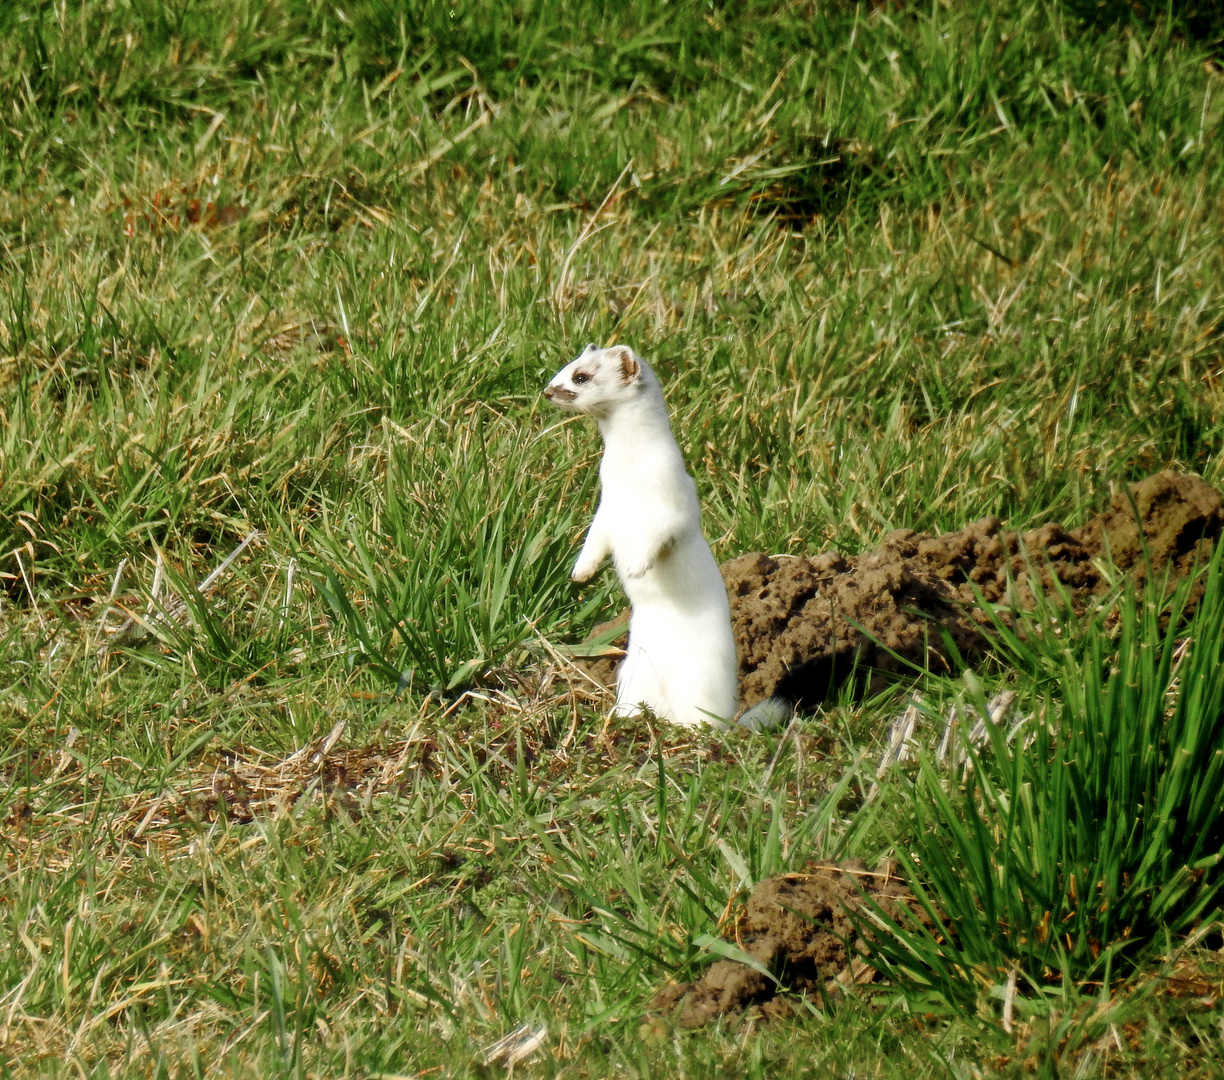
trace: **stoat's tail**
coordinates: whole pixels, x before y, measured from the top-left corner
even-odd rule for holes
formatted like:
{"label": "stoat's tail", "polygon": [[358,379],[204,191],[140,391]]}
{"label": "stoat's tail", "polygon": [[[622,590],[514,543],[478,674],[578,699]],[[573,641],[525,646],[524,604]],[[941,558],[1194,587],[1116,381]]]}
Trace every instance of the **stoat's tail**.
{"label": "stoat's tail", "polygon": [[755,731],[767,731],[776,729],[789,722],[795,713],[794,704],[783,698],[774,696],[765,699],[743,713],[736,721],[736,725]]}

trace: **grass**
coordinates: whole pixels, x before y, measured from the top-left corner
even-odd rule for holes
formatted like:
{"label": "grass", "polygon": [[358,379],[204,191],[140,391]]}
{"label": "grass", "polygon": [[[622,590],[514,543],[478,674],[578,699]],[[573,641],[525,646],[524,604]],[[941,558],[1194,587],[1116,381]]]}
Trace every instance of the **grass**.
{"label": "grass", "polygon": [[[648,1037],[637,1026],[652,986],[699,970],[734,895],[759,877],[827,857],[880,857],[909,829],[910,778],[899,774],[867,798],[882,735],[904,700],[845,701],[777,736],[714,736],[603,722],[597,696],[555,677],[550,647],[578,640],[621,602],[610,573],[579,590],[566,577],[595,493],[596,434],[538,403],[545,380],[588,340],[629,342],[660,371],[717,554],[867,550],[892,528],[947,529],[991,513],[1022,527],[1056,518],[1071,526],[1106,503],[1111,487],[1170,465],[1221,483],[1221,123],[1224,89],[1211,14],[1041,2],[545,4],[17,1],[0,9],[0,690],[5,868],[0,893],[0,1061],[8,1076],[486,1075],[480,1051],[522,1023],[548,1025],[543,1050],[517,1070],[539,1074],[1088,1075],[1213,1074],[1221,1012],[1217,956],[1173,940],[1106,1003],[1073,988],[1008,1036],[988,992],[976,1010],[922,1005],[891,990],[783,1028]],[[261,535],[205,595],[191,588],[254,530]],[[1019,668],[980,673],[986,691],[1029,677]],[[1074,708],[1064,680],[1046,686],[1051,708]],[[961,692],[934,680],[924,689],[934,708]],[[152,629],[115,639],[127,611]],[[162,618],[181,596],[191,617]]]}

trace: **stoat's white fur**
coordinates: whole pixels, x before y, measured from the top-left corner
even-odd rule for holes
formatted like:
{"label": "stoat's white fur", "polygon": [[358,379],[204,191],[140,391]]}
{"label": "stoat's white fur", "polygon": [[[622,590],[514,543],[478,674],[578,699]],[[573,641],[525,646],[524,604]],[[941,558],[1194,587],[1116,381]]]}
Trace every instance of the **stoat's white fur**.
{"label": "stoat's white fur", "polygon": [[647,363],[623,345],[599,349],[592,345],[555,376],[543,393],[553,404],[594,416],[604,439],[604,450],[600,467],[601,500],[572,573],[574,581],[587,581],[610,554],[631,604],[628,651],[619,671],[615,713],[635,716],[644,705],[660,716],[682,725],[730,723],[738,708],[737,660],[724,581],[701,530],[696,488],[673,436],[659,383]]}

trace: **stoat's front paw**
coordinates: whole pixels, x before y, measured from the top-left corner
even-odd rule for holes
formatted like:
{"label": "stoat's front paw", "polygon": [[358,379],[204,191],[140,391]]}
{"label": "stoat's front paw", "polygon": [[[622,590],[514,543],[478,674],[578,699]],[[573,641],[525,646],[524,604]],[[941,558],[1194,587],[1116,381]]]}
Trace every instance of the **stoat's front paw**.
{"label": "stoat's front paw", "polygon": [[592,578],[598,569],[599,564],[592,564],[580,561],[575,564],[571,573],[571,580],[577,583],[584,583]]}
{"label": "stoat's front paw", "polygon": [[653,552],[629,564],[624,571],[626,577],[633,579],[639,579],[656,566],[660,561],[668,558],[675,549],[676,542],[674,537],[669,537]]}
{"label": "stoat's front paw", "polygon": [[651,558],[651,559],[638,562],[630,565],[626,567],[624,572],[626,577],[630,579],[639,579],[645,576],[655,565],[657,559]]}

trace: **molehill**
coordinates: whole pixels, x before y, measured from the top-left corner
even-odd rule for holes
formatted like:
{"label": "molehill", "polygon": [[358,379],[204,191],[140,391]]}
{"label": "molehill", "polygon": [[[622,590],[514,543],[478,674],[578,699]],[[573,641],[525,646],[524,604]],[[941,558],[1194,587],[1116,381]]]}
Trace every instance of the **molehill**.
{"label": "molehill", "polygon": [[1197,477],[1162,472],[1116,493],[1108,511],[1069,531],[1052,522],[1023,533],[1005,530],[998,517],[985,517],[960,530],[934,536],[901,529],[887,536],[876,551],[856,557],[827,553],[811,557],[772,557],[759,553],[741,555],[721,567],[731,598],[733,626],[739,651],[742,705],[750,706],[775,692],[809,708],[818,704],[857,668],[872,692],[882,679],[923,668],[939,671],[952,668],[945,634],[967,664],[980,660],[990,646],[982,628],[990,622],[980,602],[1029,608],[1036,590],[1051,596],[1058,583],[1076,608],[1110,587],[1110,563],[1141,587],[1150,572],[1160,580],[1184,576],[1207,559],[1224,523],[1221,494]]}
{"label": "molehill", "polygon": [[[780,1019],[789,1014],[800,993],[816,1000],[856,984],[870,982],[875,972],[861,959],[862,939],[848,912],[855,911],[867,897],[895,920],[902,905],[925,924],[930,924],[908,888],[888,863],[872,872],[858,859],[814,869],[810,873],[787,874],[762,881],[752,890],[733,931],[724,935],[761,967],[777,976],[771,979],[758,968],[733,960],[720,960],[708,967],[697,982],[665,985],[655,992],[647,1012],[664,1016],[681,1027],[697,1027],[723,1016],[757,1006],[763,1019]],[[779,982],[787,986],[787,995],[779,995]]]}

